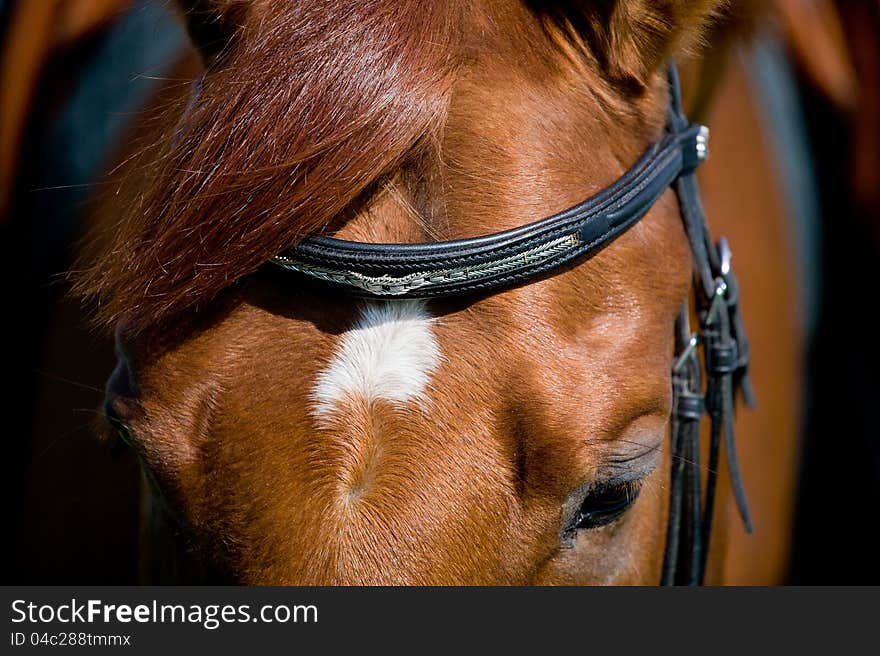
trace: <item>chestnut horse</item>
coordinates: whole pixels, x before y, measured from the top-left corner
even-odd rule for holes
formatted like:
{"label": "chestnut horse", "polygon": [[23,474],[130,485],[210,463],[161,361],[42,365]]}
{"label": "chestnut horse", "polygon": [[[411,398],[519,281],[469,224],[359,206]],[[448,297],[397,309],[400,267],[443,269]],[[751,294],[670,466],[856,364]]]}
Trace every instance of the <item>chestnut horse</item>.
{"label": "chestnut horse", "polygon": [[[107,385],[106,414],[138,453],[153,491],[153,522],[168,524],[199,576],[255,584],[654,584],[660,579],[666,528],[670,463],[668,432],[675,319],[690,290],[693,262],[675,198],[668,190],[641,221],[600,253],[557,275],[491,295],[448,301],[363,301],[314,286],[265,262],[305,237],[319,233],[357,241],[411,243],[474,237],[512,228],[572,206],[617,180],[662,133],[668,104],[665,62],[696,46],[723,2],[618,0],[603,2],[507,0],[431,3],[397,0],[274,3],[197,0],[181,3],[206,70],[145,172],[148,181],[79,287],[100,302],[100,320],[116,326],[118,364]],[[713,164],[705,173],[706,201],[714,231],[727,233],[737,254],[747,324],[753,335],[755,384],[763,410],[740,417],[741,451],[758,534],[748,542],[726,522],[730,491],[722,487],[707,581],[777,583],[785,569],[797,433],[798,311],[779,198],[755,113],[735,69],[718,90]],[[572,525],[579,511],[599,518],[589,526]],[[749,158],[730,158],[741,140],[749,144]]]}

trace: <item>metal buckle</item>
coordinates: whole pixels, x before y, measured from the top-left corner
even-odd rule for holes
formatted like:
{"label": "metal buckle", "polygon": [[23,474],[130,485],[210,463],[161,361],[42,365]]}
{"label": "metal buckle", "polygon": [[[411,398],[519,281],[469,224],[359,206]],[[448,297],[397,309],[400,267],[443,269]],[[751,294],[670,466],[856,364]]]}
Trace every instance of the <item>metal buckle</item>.
{"label": "metal buckle", "polygon": [[710,307],[706,315],[705,322],[706,326],[713,324],[716,316],[724,300],[728,287],[727,282],[721,277],[715,278],[715,290]]}
{"label": "metal buckle", "polygon": [[699,342],[699,337],[697,333],[692,333],[688,342],[676,361],[673,366],[673,373],[678,373],[681,371],[688,360],[693,354]]}
{"label": "metal buckle", "polygon": [[715,290],[705,320],[705,325],[711,325],[714,321],[729,288],[729,286],[726,280],[731,271],[732,252],[725,237],[720,236],[717,247],[720,264],[719,266],[720,276],[715,278]]}

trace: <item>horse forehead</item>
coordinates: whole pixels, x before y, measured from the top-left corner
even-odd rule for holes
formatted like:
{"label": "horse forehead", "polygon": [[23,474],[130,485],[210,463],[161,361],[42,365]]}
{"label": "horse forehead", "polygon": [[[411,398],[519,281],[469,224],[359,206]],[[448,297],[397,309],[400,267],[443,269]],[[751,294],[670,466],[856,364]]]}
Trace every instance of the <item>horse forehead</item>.
{"label": "horse forehead", "polygon": [[367,301],[360,305],[357,318],[334,346],[330,359],[317,375],[312,396],[313,404],[312,410],[319,420],[327,418],[345,405],[366,403],[368,405],[382,400],[401,405],[412,402],[424,403],[427,387],[443,356],[433,330],[434,319],[422,301]]}

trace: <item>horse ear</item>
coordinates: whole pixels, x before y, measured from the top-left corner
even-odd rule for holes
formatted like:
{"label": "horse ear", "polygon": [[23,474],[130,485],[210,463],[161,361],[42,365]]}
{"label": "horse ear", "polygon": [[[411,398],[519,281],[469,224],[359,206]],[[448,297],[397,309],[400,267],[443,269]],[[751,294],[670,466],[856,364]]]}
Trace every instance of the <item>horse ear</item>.
{"label": "horse ear", "polygon": [[673,55],[697,42],[711,18],[727,5],[727,0],[559,0],[556,13],[561,9],[567,22],[585,37],[588,45],[598,60],[608,78],[617,85],[634,91],[643,89],[652,75]]}
{"label": "horse ear", "polygon": [[177,4],[181,12],[192,43],[201,55],[206,65],[214,61],[234,39],[249,10],[250,1],[245,0],[177,0]]}

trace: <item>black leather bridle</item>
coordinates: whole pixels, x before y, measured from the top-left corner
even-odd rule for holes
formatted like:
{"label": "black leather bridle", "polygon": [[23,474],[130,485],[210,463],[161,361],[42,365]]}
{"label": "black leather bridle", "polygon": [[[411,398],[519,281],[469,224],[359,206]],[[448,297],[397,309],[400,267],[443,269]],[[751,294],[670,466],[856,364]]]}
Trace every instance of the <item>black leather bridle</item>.
{"label": "black leather bridle", "polygon": [[[676,355],[672,372],[673,406],[671,419],[672,463],[669,518],[661,584],[701,584],[705,575],[722,441],[735,499],[747,531],[752,529],[736,454],[734,428],[734,397],[738,390],[750,406],[753,402],[747,372],[749,353],[738,308],[738,286],[730,265],[730,252],[723,237],[716,246],[710,237],[694,171],[708,156],[708,129],[689,122],[683,113],[677,72],[673,64],[669,70],[670,103],[665,134],[616,182],[580,204],[548,218],[521,227],[473,239],[417,244],[371,244],[313,236],[272,259],[275,264],[359,295],[387,299],[422,299],[492,292],[531,281],[599,251],[641,219],[669,186],[674,187],[693,256],[694,272],[693,297],[700,330],[690,333],[691,308],[687,300],[676,322]],[[706,485],[701,483],[700,420],[708,413],[711,427]]]}

